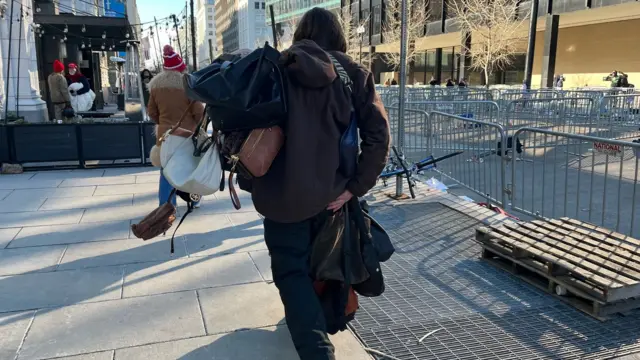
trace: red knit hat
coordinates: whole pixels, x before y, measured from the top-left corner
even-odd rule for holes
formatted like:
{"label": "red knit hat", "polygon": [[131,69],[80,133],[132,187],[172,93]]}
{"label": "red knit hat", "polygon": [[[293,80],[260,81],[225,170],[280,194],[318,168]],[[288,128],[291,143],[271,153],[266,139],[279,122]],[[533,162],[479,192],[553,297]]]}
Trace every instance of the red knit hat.
{"label": "red knit hat", "polygon": [[184,71],[187,68],[180,55],[175,52],[173,48],[169,45],[164,45],[163,52],[164,64],[163,66],[165,70],[172,70],[180,72]]}
{"label": "red knit hat", "polygon": [[54,72],[63,72],[65,68],[64,67],[63,63],[58,60],[55,60],[53,64],[53,68]]}

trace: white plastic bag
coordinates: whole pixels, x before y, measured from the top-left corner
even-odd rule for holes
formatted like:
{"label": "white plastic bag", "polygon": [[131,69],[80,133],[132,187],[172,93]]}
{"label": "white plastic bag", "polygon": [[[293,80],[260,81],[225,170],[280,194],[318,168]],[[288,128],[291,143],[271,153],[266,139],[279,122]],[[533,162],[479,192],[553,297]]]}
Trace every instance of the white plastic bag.
{"label": "white plastic bag", "polygon": [[431,178],[425,182],[426,184],[436,190],[443,191],[441,192],[446,192],[448,188],[446,185],[433,177]]}
{"label": "white plastic bag", "polygon": [[[195,147],[193,141],[193,136],[184,137],[185,132],[192,133],[187,130],[178,127],[175,131],[170,130],[165,134],[160,151],[160,160],[163,170],[163,174],[169,183],[177,189],[191,194],[206,195],[212,194],[219,190],[222,178],[222,172],[221,161],[217,145],[213,143],[199,156],[194,156]],[[198,149],[211,140],[205,132],[199,129],[197,140]],[[182,133],[183,137],[177,134]]]}

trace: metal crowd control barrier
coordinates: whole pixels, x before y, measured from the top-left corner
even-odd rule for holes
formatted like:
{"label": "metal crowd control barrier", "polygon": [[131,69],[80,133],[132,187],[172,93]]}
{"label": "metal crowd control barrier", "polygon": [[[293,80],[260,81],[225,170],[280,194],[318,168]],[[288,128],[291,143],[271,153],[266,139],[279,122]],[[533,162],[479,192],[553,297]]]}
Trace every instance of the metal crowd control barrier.
{"label": "metal crowd control barrier", "polygon": [[429,155],[429,142],[431,137],[428,125],[428,115],[425,111],[410,109],[405,109],[404,114],[404,135],[402,141],[400,141],[399,121],[398,117],[399,107],[386,107],[389,121],[392,143],[398,145],[402,150],[407,159],[411,161],[417,161],[424,158]]}
{"label": "metal crowd control barrier", "polygon": [[473,119],[490,122],[495,122],[499,115],[499,108],[497,103],[489,101],[423,101],[419,102],[409,102],[406,104],[407,108],[425,111],[427,112],[436,111]]}
{"label": "metal crowd control barrier", "polygon": [[523,127],[549,128],[551,130],[572,133],[589,134],[594,130],[595,124],[594,99],[588,98],[581,98],[563,99],[559,98],[545,99],[531,99],[526,97],[509,102],[504,109],[502,121],[509,133]]}
{"label": "metal crowd control barrier", "polygon": [[443,176],[452,180],[469,190],[486,198],[488,202],[496,203],[505,206],[505,195],[503,188],[505,183],[504,148],[498,145],[505,137],[505,132],[502,126],[495,123],[457,116],[441,112],[434,111],[429,114],[428,121],[432,136],[430,143],[430,154],[437,158],[461,150],[465,153],[449,159],[437,165],[435,170]]}
{"label": "metal crowd control barrier", "polygon": [[612,139],[627,139],[640,137],[640,94],[629,94],[625,95],[612,95],[601,97],[598,108],[597,129],[596,136]]}
{"label": "metal crowd control barrier", "polygon": [[[514,133],[514,139],[537,137],[538,147],[526,149],[521,156],[528,161],[519,161],[513,156],[511,163],[511,209],[537,218],[550,218],[567,217],[596,224],[636,238],[640,236],[640,202],[637,194],[640,190],[638,186],[640,143],[635,143],[526,127],[518,130]],[[580,154],[573,157],[569,154]]]}

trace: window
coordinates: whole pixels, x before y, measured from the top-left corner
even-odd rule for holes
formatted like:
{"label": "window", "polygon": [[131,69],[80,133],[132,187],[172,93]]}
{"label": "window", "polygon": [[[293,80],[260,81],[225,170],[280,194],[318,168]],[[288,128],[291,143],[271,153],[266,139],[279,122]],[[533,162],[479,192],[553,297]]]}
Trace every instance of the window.
{"label": "window", "polygon": [[260,9],[260,2],[256,2],[254,3],[255,9]]}
{"label": "window", "polygon": [[207,11],[208,12],[210,13],[214,11],[213,10],[212,8],[208,8]]}
{"label": "window", "polygon": [[266,7],[265,2],[262,2],[262,9],[265,9]]}
{"label": "window", "polygon": [[209,15],[208,18],[208,20],[213,20],[213,16]]}
{"label": "window", "polygon": [[211,28],[213,28],[213,24],[212,23],[208,23],[208,27]]}
{"label": "window", "polygon": [[214,35],[213,31],[209,31],[209,35],[212,36]]}
{"label": "window", "polygon": [[214,0],[207,0],[207,4],[212,5],[214,4]]}

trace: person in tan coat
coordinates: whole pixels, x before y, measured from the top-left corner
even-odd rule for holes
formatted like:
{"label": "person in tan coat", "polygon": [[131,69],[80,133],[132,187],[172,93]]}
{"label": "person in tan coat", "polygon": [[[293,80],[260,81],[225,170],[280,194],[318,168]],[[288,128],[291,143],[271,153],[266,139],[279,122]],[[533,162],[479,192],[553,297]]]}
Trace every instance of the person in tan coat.
{"label": "person in tan coat", "polygon": [[64,65],[58,60],[54,60],[53,67],[54,72],[49,75],[47,81],[48,83],[51,101],[54,107],[55,120],[63,120],[63,111],[66,107],[71,105],[71,101],[67,81],[64,75]]}
{"label": "person in tan coat", "polygon": [[[182,78],[187,67],[180,55],[176,53],[170,45],[165,45],[163,49],[163,71],[152,79],[147,85],[150,93],[147,110],[150,119],[157,124],[156,129],[156,145],[151,151],[151,161],[156,166],[160,166],[159,159],[160,138],[179,121],[185,113],[185,118],[180,127],[189,130],[193,131],[203,116],[204,107],[202,103],[196,102],[189,108],[191,101],[187,97],[183,87]],[[167,201],[173,187],[168,183],[161,170],[159,188],[159,200],[160,206]],[[171,201],[175,204],[176,200],[174,195]]]}

